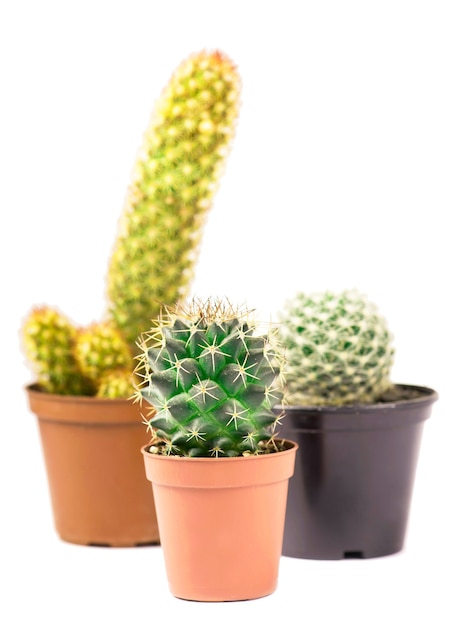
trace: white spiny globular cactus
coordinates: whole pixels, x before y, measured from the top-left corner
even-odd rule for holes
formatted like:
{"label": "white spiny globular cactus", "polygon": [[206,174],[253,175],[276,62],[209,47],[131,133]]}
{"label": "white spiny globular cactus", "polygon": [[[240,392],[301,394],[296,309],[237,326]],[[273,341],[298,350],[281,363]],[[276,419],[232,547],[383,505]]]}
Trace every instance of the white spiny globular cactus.
{"label": "white spiny globular cactus", "polygon": [[285,304],[284,310],[279,313],[280,329],[280,340],[285,348],[286,365],[285,369],[286,387],[285,401],[289,405],[305,406],[358,404],[376,402],[381,395],[391,387],[390,372],[393,361],[394,350],[391,344],[392,337],[385,320],[380,314],[376,305],[364,295],[355,289],[335,293],[330,291],[309,294],[299,293]]}

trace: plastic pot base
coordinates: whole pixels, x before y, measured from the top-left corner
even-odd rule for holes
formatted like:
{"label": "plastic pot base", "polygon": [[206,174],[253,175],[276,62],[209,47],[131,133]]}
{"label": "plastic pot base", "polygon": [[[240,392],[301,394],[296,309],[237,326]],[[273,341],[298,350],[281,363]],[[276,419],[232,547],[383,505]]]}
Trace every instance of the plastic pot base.
{"label": "plastic pot base", "polygon": [[[294,441],[300,446],[296,455],[295,471],[289,485],[282,555],[308,559],[364,559],[392,555],[403,549],[424,422],[431,414],[432,405],[439,396],[431,389],[406,385],[395,385],[397,391],[404,390],[408,399],[369,405],[334,407],[286,407],[278,435]],[[410,398],[412,391],[418,397]]]}

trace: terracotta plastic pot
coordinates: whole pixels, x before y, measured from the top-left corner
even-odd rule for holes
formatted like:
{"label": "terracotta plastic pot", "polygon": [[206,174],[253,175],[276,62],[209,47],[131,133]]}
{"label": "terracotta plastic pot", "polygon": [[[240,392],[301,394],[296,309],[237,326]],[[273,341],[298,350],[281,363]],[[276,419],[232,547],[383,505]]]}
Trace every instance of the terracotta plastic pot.
{"label": "terracotta plastic pot", "polygon": [[432,404],[439,398],[436,392],[428,388],[405,385],[395,385],[398,391],[402,390],[406,397],[412,393],[418,397],[398,401],[359,406],[325,407],[285,407],[285,415],[279,430],[280,435],[297,442],[300,452],[297,456],[295,473],[289,487],[282,555],[310,559],[368,558],[395,554],[403,549],[424,422],[431,414]]}
{"label": "terracotta plastic pot", "polygon": [[146,446],[142,448],[147,478],[152,483],[168,582],[171,593],[178,598],[201,601],[228,601],[252,599],[268,595],[276,589],[284,526],[288,481],[293,472],[297,444],[287,441],[287,449],[281,452],[257,456],[226,458],[191,458],[155,455],[148,452]]}
{"label": "terracotta plastic pot", "polygon": [[149,440],[138,406],[130,401],[56,395],[40,391],[34,386],[27,386],[26,391],[30,409],[37,417],[46,469],[56,531],[62,540],[75,544],[113,546],[131,546],[160,543],[151,483],[146,478],[142,465],[141,447]]}

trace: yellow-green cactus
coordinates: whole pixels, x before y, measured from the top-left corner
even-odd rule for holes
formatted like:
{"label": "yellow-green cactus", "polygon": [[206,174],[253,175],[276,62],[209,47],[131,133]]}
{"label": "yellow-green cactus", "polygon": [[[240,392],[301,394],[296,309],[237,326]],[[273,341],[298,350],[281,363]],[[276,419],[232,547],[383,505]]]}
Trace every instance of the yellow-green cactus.
{"label": "yellow-green cactus", "polygon": [[86,327],[76,327],[68,317],[55,308],[47,306],[33,307],[25,319],[21,329],[24,352],[37,379],[38,386],[47,392],[64,395],[89,396],[96,396],[107,398],[117,398],[130,397],[135,391],[133,368],[134,362],[128,345],[118,331],[107,322],[94,323]]}
{"label": "yellow-green cactus", "polygon": [[186,58],[176,70],[157,102],[136,163],[126,198],[121,222],[107,272],[107,312],[105,319],[84,328],[76,328],[66,317],[50,307],[37,307],[23,325],[24,349],[41,388],[49,392],[76,395],[99,395],[103,397],[128,397],[133,390],[133,355],[136,351],[136,342],[151,320],[157,317],[162,304],[171,305],[186,296],[191,282],[206,217],[233,138],[240,104],[240,78],[232,61],[220,51],[203,51]]}
{"label": "yellow-green cactus", "polygon": [[84,377],[75,359],[73,348],[78,330],[69,318],[55,308],[46,305],[33,307],[22,323],[21,334],[24,353],[37,379],[37,384],[44,390],[50,393],[65,395],[93,395],[94,388],[91,382]]}
{"label": "yellow-green cactus", "polygon": [[124,369],[133,372],[133,358],[128,345],[119,331],[107,321],[93,323],[78,330],[74,345],[74,355],[79,368],[85,377],[90,380],[98,389],[102,377],[113,370]]}
{"label": "yellow-green cactus", "polygon": [[187,296],[192,280],[204,224],[234,136],[240,103],[241,82],[236,67],[226,55],[219,51],[201,51],[185,59],[173,74],[156,105],[134,168],[116,241],[111,255],[107,276],[108,307],[110,315],[135,353],[137,339],[159,313],[161,305],[172,305]]}
{"label": "yellow-green cactus", "polygon": [[100,378],[98,382],[97,397],[114,399],[115,398],[131,398],[134,394],[138,382],[135,378],[133,372],[131,372],[126,368],[119,368],[104,373]]}

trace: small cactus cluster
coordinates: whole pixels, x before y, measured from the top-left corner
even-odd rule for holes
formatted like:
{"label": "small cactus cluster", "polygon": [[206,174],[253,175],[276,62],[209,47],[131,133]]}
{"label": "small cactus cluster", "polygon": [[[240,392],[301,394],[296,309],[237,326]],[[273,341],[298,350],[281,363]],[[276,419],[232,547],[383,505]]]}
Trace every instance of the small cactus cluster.
{"label": "small cactus cluster", "polygon": [[328,291],[310,294],[300,293],[285,303],[284,310],[279,313],[279,336],[285,349],[286,367],[285,371],[286,385],[285,402],[290,405],[343,405],[376,402],[381,395],[392,386],[390,375],[394,352],[391,342],[392,338],[385,320],[378,311],[378,307],[357,290],[345,290],[338,293]]}
{"label": "small cactus cluster", "polygon": [[132,357],[128,346],[118,331],[106,323],[94,323],[85,328],[77,328],[69,318],[55,308],[47,306],[39,306],[32,309],[24,320],[22,328],[23,345],[24,351],[37,377],[39,386],[47,392],[62,395],[77,395],[107,397],[128,397],[133,394],[135,381],[133,373]]}
{"label": "small cactus cluster", "polygon": [[229,457],[263,453],[275,445],[276,427],[280,419],[271,409],[282,400],[282,374],[283,360],[275,330],[271,328],[264,334],[254,333],[257,327],[248,310],[233,306],[224,300],[211,298],[206,300],[193,300],[189,303],[163,310],[147,335],[142,335],[140,361],[135,372],[143,379],[135,398],[150,403],[157,413],[145,420],[157,443],[150,448],[150,452],[183,456],[222,456]]}
{"label": "small cactus cluster", "polygon": [[22,325],[22,336],[24,353],[37,377],[40,387],[50,393],[66,395],[92,395],[94,390],[90,381],[84,377],[79,368],[74,355],[74,348],[77,330],[69,318],[56,309],[46,306],[35,306],[28,314]]}
{"label": "small cactus cluster", "polygon": [[47,306],[33,307],[24,322],[22,330],[24,351],[41,388],[52,393],[76,395],[99,395],[103,397],[129,397],[133,391],[136,342],[151,320],[158,315],[161,305],[172,305],[186,297],[192,280],[206,215],[209,209],[233,139],[239,110],[241,85],[237,69],[226,55],[218,51],[203,51],[191,55],[177,68],[156,104],[142,147],[136,160],[107,274],[107,309],[105,319],[84,328],[76,327],[56,309]]}
{"label": "small cactus cluster", "polygon": [[133,171],[115,247],[111,256],[107,277],[107,289],[110,302],[109,311],[113,320],[133,349],[137,339],[159,313],[161,305],[172,305],[186,297],[193,277],[193,268],[197,258],[203,227],[234,136],[240,101],[240,79],[235,66],[228,57],[219,51],[209,52],[203,51],[187,58],[175,71],[157,103]]}
{"label": "small cactus cluster", "polygon": [[89,326],[79,329],[74,346],[75,357],[81,372],[96,387],[96,395],[103,397],[121,397],[124,392],[129,397],[133,390],[133,378],[132,374],[134,363],[130,348],[120,332],[107,321],[91,323]]}

